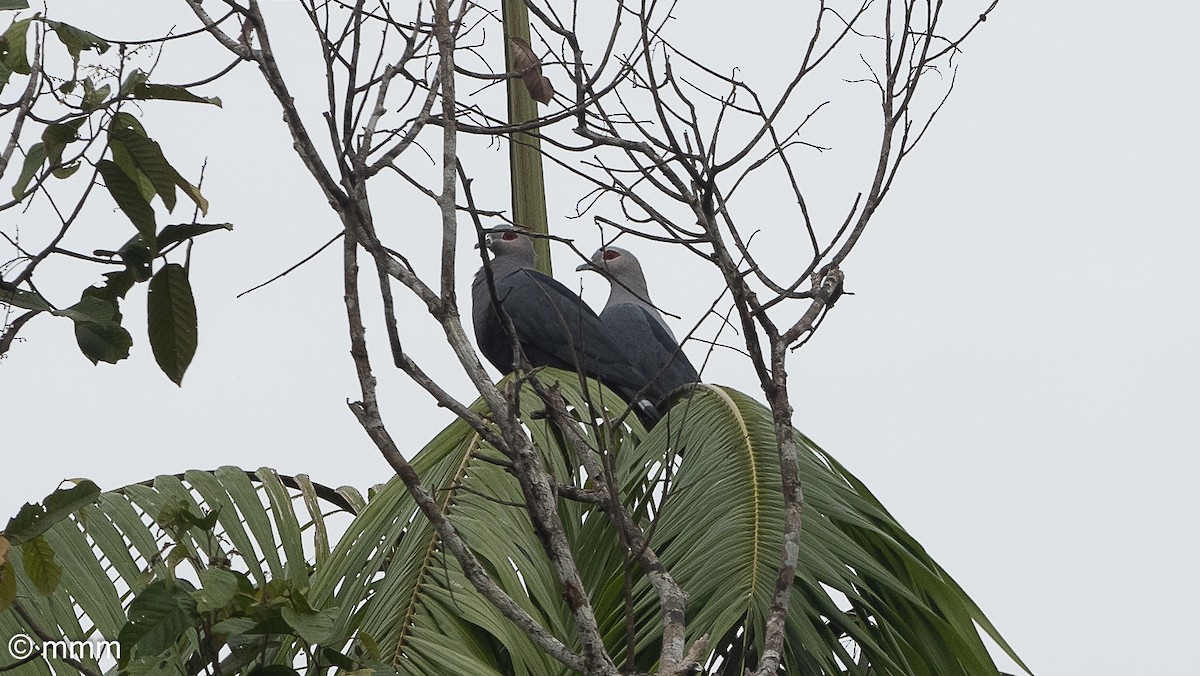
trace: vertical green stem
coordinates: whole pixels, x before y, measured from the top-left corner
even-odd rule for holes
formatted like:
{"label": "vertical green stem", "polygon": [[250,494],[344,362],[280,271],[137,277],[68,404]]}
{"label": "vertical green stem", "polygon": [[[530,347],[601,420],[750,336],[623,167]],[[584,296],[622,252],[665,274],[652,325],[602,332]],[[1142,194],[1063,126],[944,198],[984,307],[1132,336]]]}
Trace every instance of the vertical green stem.
{"label": "vertical green stem", "polygon": [[[540,139],[522,132],[510,135],[510,171],[512,216],[515,223],[534,232],[548,234],[548,224]],[[505,41],[505,63],[507,72],[514,72],[512,51],[507,38],[514,37],[522,38],[531,44],[528,12],[523,0],[502,0],[502,6]],[[507,81],[509,123],[516,126],[538,118],[537,103],[531,99],[522,81],[518,78]],[[546,274],[552,274],[548,240],[536,237],[535,242],[538,269]]]}

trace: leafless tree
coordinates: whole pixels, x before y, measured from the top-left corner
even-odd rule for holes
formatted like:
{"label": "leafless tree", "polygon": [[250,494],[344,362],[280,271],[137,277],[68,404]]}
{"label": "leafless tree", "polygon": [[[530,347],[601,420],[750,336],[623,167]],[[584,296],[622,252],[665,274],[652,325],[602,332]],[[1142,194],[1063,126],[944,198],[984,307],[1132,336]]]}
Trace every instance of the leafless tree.
{"label": "leafless tree", "polygon": [[[688,11],[671,3],[613,3],[602,9],[575,4],[527,2],[542,68],[557,92],[538,119],[512,122],[487,93],[488,83],[529,73],[475,67],[496,54],[502,20],[494,7],[446,0],[416,6],[415,15],[397,16],[395,3],[304,1],[325,65],[328,91],[323,130],[309,124],[293,98],[271,41],[269,22],[259,3],[224,2],[233,15],[224,22],[210,14],[211,3],[187,0],[208,31],[235,56],[255,64],[278,101],[300,157],[345,227],[345,299],[353,353],[363,397],[351,407],[368,434],[404,481],[476,588],[565,666],[588,673],[618,673],[598,631],[557,511],[557,496],[581,492],[604,507],[659,594],[664,616],[660,674],[684,674],[698,669],[708,649],[703,641],[685,645],[684,593],[647,544],[647,533],[603,479],[606,471],[581,435],[569,439],[593,484],[560,487],[547,472],[518,416],[514,383],[532,380],[565,430],[575,429],[560,398],[528,372],[499,390],[481,365],[463,325],[455,286],[461,273],[455,251],[465,224],[504,216],[475,207],[459,150],[463,137],[537,138],[548,160],[585,179],[595,188],[582,209],[622,233],[686,247],[724,279],[747,356],[773,415],[786,509],[785,538],[758,674],[777,670],[797,561],[804,503],[788,384],[787,355],[809,337],[843,291],[842,263],[860,240],[903,163],[929,129],[953,83],[954,59],[962,43],[997,5],[982,6],[972,18],[948,26],[942,1],[819,3],[812,9],[803,57],[776,63],[793,74],[785,89],[770,97],[759,94],[730,68],[676,48],[668,37],[672,12]],[[528,514],[550,557],[574,617],[580,648],[576,653],[530,617],[490,579],[396,444],[383,421],[361,313],[360,252],[377,274],[394,363],[501,452],[521,484]],[[861,58],[864,81],[878,93],[878,162],[838,224],[821,223],[808,209],[815,187],[796,177],[794,156],[813,147],[805,138],[805,122],[820,114],[821,104],[796,113],[798,93],[844,50]],[[797,214],[782,226],[805,232],[809,254],[799,270],[771,270],[761,263],[752,242],[753,227],[741,223],[733,197],[744,180],[769,167],[786,175]],[[440,270],[435,280],[418,276],[403,247],[389,242],[378,227],[366,186],[389,173],[411,186],[412,199],[433,199],[441,214]],[[392,311],[391,279],[421,300],[488,408],[483,416],[439,385],[405,352]],[[424,185],[398,162],[422,143],[439,148],[440,181]],[[601,11],[608,13],[607,36],[595,27]],[[620,218],[604,216],[612,201],[614,197]]]}
{"label": "leafless tree", "polygon": [[[590,413],[566,401],[570,386],[524,364],[513,377],[495,385],[468,337],[456,289],[461,278],[460,239],[482,243],[486,227],[512,222],[574,247],[573,242],[547,230],[537,205],[542,161],[582,183],[576,216],[590,216],[598,230],[685,249],[724,287],[710,315],[723,318],[710,333],[697,318],[684,345],[714,344],[729,326],[740,335],[746,364],[757,377],[774,435],[782,506],[782,540],[758,655],[743,660],[758,674],[777,674],[784,663],[806,509],[801,457],[809,451],[795,429],[786,358],[816,331],[844,290],[843,263],[860,241],[906,159],[922,139],[952,90],[959,47],[997,6],[985,2],[967,14],[938,0],[818,2],[799,8],[718,8],[750,24],[772,21],[775,10],[797,23],[795,47],[772,64],[787,76],[780,87],[753,86],[739,73],[736,47],[712,57],[672,32],[673,20],[694,7],[658,2],[484,4],[443,0],[413,4],[360,0],[301,0],[299,9],[280,9],[255,0],[185,0],[203,29],[238,61],[257,68],[283,115],[295,150],[342,225],[346,320],[362,398],[349,408],[395,471],[471,585],[542,650],[573,672],[613,674],[637,672],[632,628],[624,643],[625,664],[608,648],[575,550],[562,504],[576,502],[600,509],[612,525],[628,567],[625,594],[630,595],[635,575],[652,585],[662,616],[655,673],[678,675],[729,668],[728,637],[689,635],[689,596],[655,544],[652,513],[672,497],[671,473],[681,459],[665,456],[650,501],[631,500],[618,483],[609,433],[641,435],[637,421],[596,393]],[[389,360],[500,454],[487,460],[504,468],[519,483],[521,502],[571,614],[570,639],[543,626],[482,561],[429,482],[402,453],[386,421],[376,383],[378,345],[368,341],[363,307],[381,306]],[[828,195],[797,168],[824,149],[807,131],[830,104],[822,93],[833,77],[875,92],[877,158],[842,206],[813,208]],[[443,333],[448,353],[468,377],[484,406],[477,407],[447,389],[408,350],[392,293],[396,285],[418,300]],[[300,101],[275,44],[273,18],[283,11],[303,11],[323,64],[323,102]],[[386,192],[436,207],[437,225],[439,236],[436,274],[422,274],[416,261],[429,253],[411,248],[395,228],[383,227],[373,196]],[[749,222],[739,197],[756,178],[768,172],[788,189],[778,197],[780,238],[796,250],[788,267],[773,266],[753,240],[762,225]],[[514,207],[479,204],[473,188],[499,174],[471,152],[501,139],[514,149]],[[553,472],[533,435],[521,400],[532,388],[576,465],[568,481]],[[680,431],[689,425],[686,396],[666,419]],[[857,606],[847,622],[878,622]],[[436,175],[417,169],[414,157],[433,161]]]}

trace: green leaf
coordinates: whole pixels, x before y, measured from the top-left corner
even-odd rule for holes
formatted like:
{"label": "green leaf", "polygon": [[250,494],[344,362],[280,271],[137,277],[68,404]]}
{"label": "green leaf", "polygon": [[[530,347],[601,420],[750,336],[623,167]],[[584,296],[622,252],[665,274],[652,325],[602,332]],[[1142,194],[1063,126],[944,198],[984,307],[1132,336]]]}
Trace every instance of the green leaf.
{"label": "green leaf", "polygon": [[[708,632],[713,650],[760,651],[783,547],[778,444],[770,411],[747,396],[727,388],[703,384],[678,403],[652,432],[615,430],[601,447],[588,423],[577,428],[614,458],[617,486],[648,533],[659,558],[688,593],[688,643]],[[861,652],[874,674],[963,676],[997,675],[980,636],[986,632],[1008,651],[981,612],[854,477],[808,439],[797,433],[797,456],[806,495],[798,565],[783,650],[789,673],[842,674]],[[314,577],[308,597],[316,607],[341,606],[338,635],[376,635],[383,662],[398,665],[404,674],[559,673],[558,667],[537,662],[546,657],[476,594],[398,479],[375,493]],[[522,499],[514,478],[484,460],[499,454],[459,419],[413,457],[412,463],[479,560],[500,586],[550,631],[570,636],[571,615],[556,588],[555,574],[521,509],[502,506]],[[580,571],[611,655],[622,664],[627,629],[635,632],[636,670],[652,672],[661,647],[661,611],[655,590],[635,566],[633,627],[628,626],[624,599],[625,559],[608,516],[598,509],[563,502],[561,519],[579,559]],[[535,445],[559,480],[578,481],[578,470],[559,432],[537,413],[545,405],[521,389],[521,414]],[[539,377],[558,384],[570,407],[591,411],[576,377],[542,368]],[[869,673],[865,666],[849,673]]]}
{"label": "green leaf", "polygon": [[221,107],[222,103],[219,97],[204,97],[194,94],[183,87],[174,85],[143,83],[133,87],[130,92],[131,98],[143,100],[157,99],[210,104]]}
{"label": "green leaf", "polygon": [[116,306],[121,298],[125,298],[125,294],[133,287],[133,274],[126,270],[122,270],[117,273],[104,273],[104,281],[103,286],[85,288],[83,294],[85,298],[97,298],[104,301],[110,305]]}
{"label": "green leaf", "polygon": [[206,198],[203,196],[198,187],[194,186],[177,174],[177,185],[195,204],[203,215],[207,215],[209,204]]}
{"label": "green leaf", "polygon": [[[155,519],[163,528],[175,532],[181,537],[184,531],[193,527],[207,533],[212,531],[220,516],[221,506],[216,509],[206,513],[197,505],[188,500],[181,497],[172,500],[163,505]],[[197,513],[194,509],[202,513]]]}
{"label": "green leaf", "polygon": [[100,494],[98,486],[92,481],[84,479],[69,488],[58,489],[44,499],[42,503],[27,503],[21,508],[16,516],[10,519],[4,530],[4,535],[11,545],[19,545],[41,535],[57,523],[68,517],[73,513],[95,502]]}
{"label": "green leaf", "polygon": [[46,541],[43,537],[39,536],[22,543],[21,548],[25,572],[38,590],[45,596],[50,596],[56,589],[62,574],[62,568],[55,561],[55,551]]}
{"label": "green leaf", "polygon": [[78,65],[80,52],[94,49],[99,53],[105,53],[111,46],[106,41],[89,32],[61,22],[47,20],[46,22],[52,29],[71,55],[74,63]]}
{"label": "green leaf", "polygon": [[227,637],[244,634],[255,626],[255,621],[247,617],[234,617],[222,621],[213,626],[214,633]]}
{"label": "green leaf", "polygon": [[345,672],[342,676],[398,676],[399,672],[389,665],[371,660],[365,660],[360,668],[351,672]]}
{"label": "green leaf", "polygon": [[28,0],[0,0],[0,11],[9,10],[20,10],[29,8]]}
{"label": "green leaf", "polygon": [[80,105],[81,109],[85,112],[92,112],[101,107],[108,98],[111,92],[111,88],[109,84],[105,84],[99,88],[96,88],[90,77],[83,80],[83,92]]}
{"label": "green leaf", "polygon": [[122,128],[127,128],[145,137],[148,135],[144,127],[136,117],[129,113],[121,111],[114,114],[109,124],[109,129]]}
{"label": "green leaf", "polygon": [[132,344],[132,338],[128,331],[118,323],[110,322],[75,322],[75,331],[77,343],[82,353],[94,364],[102,361],[113,364],[127,358]]}
{"label": "green leaf", "polygon": [[120,314],[116,303],[110,301],[89,293],[86,289],[79,302],[66,309],[55,311],[54,315],[67,317],[77,322],[98,322],[102,323],[115,321],[119,321]]}
{"label": "green leaf", "polygon": [[238,576],[231,572],[223,569],[210,568],[202,570],[198,573],[201,588],[192,593],[198,611],[203,612],[224,608],[232,602],[238,589]]}
{"label": "green leaf", "polygon": [[110,277],[109,281],[114,287],[90,287],[84,290],[78,303],[66,309],[55,311],[55,315],[68,317],[74,321],[77,342],[83,354],[95,365],[100,361],[114,363],[128,357],[133,338],[121,325],[122,318],[117,300],[128,288],[122,288],[126,281],[120,277]]}
{"label": "green leaf", "polygon": [[163,654],[150,657],[136,657],[126,663],[119,671],[120,676],[182,676],[187,673],[184,669],[179,649],[176,649]]}
{"label": "green leaf", "polygon": [[[0,92],[2,92],[4,88],[9,82],[13,71],[3,61],[0,55]],[[1,56],[6,48],[0,40],[0,54]]]}
{"label": "green leaf", "polygon": [[55,522],[95,502],[100,494],[98,486],[92,481],[85,479],[80,479],[70,488],[56,490],[44,499],[46,518],[51,519]]}
{"label": "green leaf", "polygon": [[190,525],[197,528],[206,533],[212,532],[220,516],[220,507],[201,516],[194,514],[189,510],[181,514],[182,519]]}
{"label": "green leaf", "polygon": [[175,190],[178,174],[166,160],[158,143],[125,126],[116,126],[109,129],[109,143],[111,147],[117,144],[124,146],[137,169],[143,173],[151,182],[155,191],[161,198],[168,211],[172,211],[176,202]]}
{"label": "green leaf", "polygon": [[184,525],[180,514],[188,509],[188,501],[181,499],[172,499],[160,505],[154,518],[156,523],[168,531],[177,530]]}
{"label": "green leaf", "polygon": [[50,304],[36,292],[14,289],[8,290],[4,289],[0,289],[0,303],[4,303],[12,306],[29,310],[48,311],[52,310]]}
{"label": "green leaf", "polygon": [[13,199],[22,199],[29,183],[48,158],[44,143],[39,142],[31,146],[27,152],[18,180],[12,189]]}
{"label": "green leaf", "polygon": [[0,37],[0,52],[3,56],[4,63],[12,72],[27,75],[31,72],[27,56],[27,34],[31,19],[24,19],[14,22]]}
{"label": "green leaf", "polygon": [[220,230],[232,230],[233,226],[229,223],[211,224],[188,223],[184,224],[173,224],[165,226],[158,233],[157,242],[158,250],[162,251],[168,246],[204,234]]}
{"label": "green leaf", "polygon": [[138,167],[130,152],[123,143],[110,143],[108,147],[111,152],[113,161],[137,186],[139,192],[144,200],[148,203],[152,202],[156,195],[157,191],[152,181]]}
{"label": "green leaf", "polygon": [[101,299],[115,306],[125,295],[135,282],[134,275],[128,270],[117,271],[103,274],[106,280],[102,286],[90,288],[84,291],[85,296]]}
{"label": "green leaf", "polygon": [[351,671],[357,668],[358,664],[353,659],[334,649],[325,647],[320,650],[319,653],[323,661],[343,671]]}
{"label": "green leaf", "polygon": [[[71,627],[79,608],[105,632],[106,613],[120,598],[109,575],[120,576],[119,589],[141,590],[145,567],[163,576],[162,547],[202,550],[210,539],[229,546],[225,553],[261,581],[253,611],[257,624],[245,617],[219,623],[214,630],[247,655],[269,651],[272,660],[287,664],[310,645],[278,635],[298,631],[295,623],[322,630],[309,607],[340,608],[333,620],[332,637],[353,636],[372,659],[357,656],[363,676],[379,662],[395,664],[405,676],[561,673],[561,669],[474,591],[399,479],[374,492],[324,562],[311,572],[313,526],[278,504],[273,487],[252,484],[244,471],[226,467],[214,472],[187,472],[186,481],[168,476],[103,495],[103,502],[46,533],[67,573],[51,604],[28,604],[42,626]],[[779,456],[770,411],[746,395],[714,385],[702,385],[678,403],[649,435],[637,427],[604,431],[604,450],[615,463],[617,486],[652,536],[652,545],[690,595],[689,632],[712,632],[714,649],[761,650],[761,629],[780,552]],[[871,667],[850,668],[850,673],[969,675],[997,674],[979,637],[986,633],[1012,654],[976,606],[851,473],[797,432],[797,456],[805,491],[805,520],[783,651],[789,673],[844,673],[860,654]],[[556,636],[572,637],[573,617],[562,599],[553,570],[522,509],[506,505],[522,498],[514,477],[485,459],[499,455],[458,419],[415,455],[412,463],[496,582]],[[622,551],[606,514],[594,507],[563,501],[562,522],[575,551],[609,652],[622,664],[625,639]],[[554,424],[533,414],[545,408],[525,387],[520,394],[522,417],[545,462],[559,481],[578,481],[578,469]],[[634,567],[635,668],[651,672],[660,649],[661,617],[655,592]],[[182,496],[194,516],[200,504],[221,514],[213,538],[190,538],[186,546],[143,518]],[[576,376],[543,368],[538,376],[558,383],[572,408],[590,410]],[[161,662],[180,666],[197,655],[196,645],[184,639]],[[587,391],[598,409],[624,406],[605,390]],[[233,603],[249,599],[248,579],[239,578]],[[600,433],[581,422],[579,432],[598,446]],[[303,537],[303,552],[293,557],[285,540]],[[661,512],[644,509],[646,502],[657,504],[669,494]],[[109,606],[89,599],[103,587]],[[69,579],[83,603],[65,594]],[[290,582],[297,569],[308,583]]]}
{"label": "green leaf", "polygon": [[97,166],[107,188],[119,207],[135,226],[145,242],[154,242],[156,230],[154,211],[142,194],[134,180],[114,162],[107,160],[99,160]]}
{"label": "green leaf", "polygon": [[123,98],[128,96],[137,88],[141,86],[146,82],[148,75],[140,69],[134,68],[128,75],[119,89],[118,96]]}
{"label": "green leaf", "polygon": [[[43,601],[20,572],[21,594],[35,596],[24,606],[37,623],[69,637],[98,636],[117,638],[125,624],[129,601],[155,579],[165,579],[168,574],[165,558],[169,549],[194,547],[192,558],[202,579],[208,578],[205,568],[224,568],[226,560],[237,569],[253,569],[260,575],[270,557],[278,561],[287,550],[280,541],[281,534],[299,528],[303,553],[296,559],[284,558],[278,565],[272,564],[270,575],[283,575],[294,568],[307,574],[315,557],[312,540],[313,527],[308,518],[275,532],[270,522],[275,509],[266,507],[266,496],[256,474],[226,466],[215,472],[188,471],[183,479],[168,475],[101,494],[99,504],[88,506],[69,519],[58,523],[44,534],[64,571],[62,582],[49,600]],[[217,639],[235,651],[223,674],[245,674],[263,651],[289,650],[300,641],[291,637],[292,630],[279,616],[280,607],[288,604],[295,589],[283,586],[255,588],[244,574],[232,570],[239,588],[227,610],[201,615],[206,620],[220,619],[226,612],[244,614],[216,624]],[[190,631],[171,649],[157,656],[133,655],[125,673],[188,674],[183,665],[198,657],[202,647],[191,637],[203,635]],[[211,539],[190,526],[182,532],[182,542],[146,515],[157,515],[166,504],[182,498],[192,514],[221,513]],[[243,634],[257,623],[249,614],[258,612],[269,601],[278,623],[272,636]],[[255,530],[243,516],[252,509],[264,510],[265,530]],[[11,622],[14,615],[0,611],[0,640],[19,629]],[[336,505],[320,498],[320,512],[347,517]],[[21,551],[13,546],[13,565],[21,572]],[[278,513],[278,518],[297,519],[295,509]],[[193,587],[185,587],[188,597],[196,598]],[[263,600],[256,605],[255,591],[262,592]],[[6,581],[0,572],[0,592]],[[299,504],[302,497],[293,494],[292,500]],[[95,625],[94,634],[84,631]],[[11,673],[25,674],[20,668]]]}
{"label": "green leaf", "polygon": [[16,595],[16,585],[15,572],[11,563],[0,564],[0,614],[5,613],[15,599]]}
{"label": "green leaf", "polygon": [[149,275],[144,277],[139,277],[128,268],[117,273],[104,273],[104,286],[95,288],[95,294],[97,298],[107,298],[114,301],[124,297],[133,287],[133,283],[150,279]]}
{"label": "green leaf", "polygon": [[76,161],[72,163],[52,170],[52,174],[55,178],[62,179],[68,178],[78,171],[82,165],[82,161]]}
{"label": "green leaf", "polygon": [[[402,664],[405,675],[474,676],[511,673],[558,673],[562,670],[473,589],[426,519],[421,516],[402,482],[395,480],[374,494],[314,577],[308,598],[317,607],[339,606],[338,635],[373,635],[382,662]],[[480,440],[471,427],[459,419],[413,457],[414,468],[444,506],[453,504],[449,515],[481,562],[495,577],[496,582],[550,631],[568,637],[574,629],[572,620],[553,569],[523,509],[504,505],[523,502],[520,484],[502,468],[486,460],[503,457]],[[555,443],[557,432],[548,419],[523,416],[544,459],[559,481],[574,481],[565,453]],[[576,376],[547,369],[539,373],[548,384],[558,379],[570,403],[582,411],[590,409]],[[590,398],[597,408],[624,409],[624,403],[592,383]],[[526,413],[546,408],[527,387],[522,389],[521,406]],[[563,524],[578,524],[582,518],[578,504],[563,502]],[[601,556],[604,551],[587,547],[580,561]],[[581,426],[584,437],[595,439],[595,430]],[[472,408],[481,413],[487,406],[477,401]]]}
{"label": "green leaf", "polygon": [[66,122],[50,124],[44,129],[41,137],[46,150],[46,154],[51,165],[61,164],[64,147],[79,139],[78,130],[86,120],[84,116]]}
{"label": "green leaf", "polygon": [[150,344],[156,360],[163,372],[179,386],[197,348],[198,340],[196,309],[186,269],[177,264],[168,264],[156,273],[150,283],[148,298],[148,327]]}
{"label": "green leaf", "polygon": [[152,263],[156,253],[142,241],[141,234],[132,237],[117,253],[126,267],[126,272],[131,276],[133,281],[142,282],[151,278],[153,272]]}
{"label": "green leaf", "polygon": [[294,669],[284,665],[275,664],[271,665],[260,665],[251,670],[247,676],[299,676],[298,672]]}
{"label": "green leaf", "polygon": [[381,653],[377,642],[372,635],[364,631],[359,631],[356,637],[366,651],[369,658],[378,661],[381,659]]}
{"label": "green leaf", "polygon": [[290,634],[293,630],[282,617],[280,606],[265,608],[260,603],[256,609],[255,616],[261,619],[252,627],[244,631],[244,635],[267,635]]}
{"label": "green leaf", "polygon": [[150,584],[135,597],[128,607],[128,621],[120,631],[118,638],[120,644],[122,665],[132,658],[135,652],[143,656],[157,655],[171,648],[184,633],[198,624],[199,617],[196,611],[196,603],[184,583],[173,580],[160,580]]}
{"label": "green leaf", "polygon": [[122,112],[114,116],[109,126],[110,146],[113,150],[114,159],[128,174],[143,177],[139,182],[144,197],[148,202],[154,193],[160,194],[169,211],[173,209],[175,204],[174,186],[178,186],[199,208],[203,214],[207,214],[208,203],[199,190],[182,177],[174,167],[167,162],[159,145],[149,138],[143,126],[131,115]]}
{"label": "green leaf", "polygon": [[284,606],[281,610],[281,616],[296,633],[309,644],[321,645],[330,641],[333,635],[334,625],[338,612],[337,608],[329,608],[316,613],[307,613],[296,610],[289,606]]}

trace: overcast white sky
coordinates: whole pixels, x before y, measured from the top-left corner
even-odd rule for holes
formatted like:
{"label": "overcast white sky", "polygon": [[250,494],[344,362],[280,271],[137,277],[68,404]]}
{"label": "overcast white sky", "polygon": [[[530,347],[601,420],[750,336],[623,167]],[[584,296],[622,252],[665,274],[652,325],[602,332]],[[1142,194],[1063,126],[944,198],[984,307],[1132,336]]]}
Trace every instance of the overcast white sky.
{"label": "overcast white sky", "polygon": [[[1093,2],[1024,3],[1006,0],[966,46],[955,93],[845,267],[849,291],[809,345],[795,354],[792,380],[799,427],[858,475],[979,604],[1037,674],[1097,674],[1190,673],[1196,662],[1187,649],[1200,631],[1193,608],[1200,604],[1200,511],[1198,507],[1200,416],[1199,218],[1194,203],[1200,179],[1199,6],[1182,0],[1144,6]],[[391,474],[344,406],[358,394],[347,352],[337,254],[323,256],[278,284],[235,301],[234,296],[297,261],[336,232],[336,220],[293,155],[276,109],[265,104],[256,72],[248,70],[203,92],[224,98],[225,109],[168,105],[146,108],[146,126],[182,167],[210,158],[204,191],[214,206],[210,220],[234,222],[236,230],[203,237],[193,259],[202,344],[181,389],[159,374],[144,338],[137,290],[126,311],[135,339],[133,358],[118,366],[93,366],[77,352],[69,321],[46,318],[31,323],[0,368],[0,518],[52,491],[63,477],[87,477],[110,489],[160,474],[227,464],[309,474],[322,484],[367,487]],[[413,453],[450,419],[413,386],[390,377],[383,384],[396,433]],[[706,29],[735,36],[730,62],[769,65],[787,45],[788,25],[752,19],[748,13]],[[656,301],[692,322],[709,299],[670,279],[681,268],[673,261],[647,270]],[[111,37],[146,36],[118,6],[146,12],[147,3],[109,3],[102,14],[78,22]],[[580,278],[564,252],[555,269],[596,305],[604,300],[599,278]],[[704,378],[753,392],[753,380],[718,359]],[[563,226],[588,250],[598,242],[594,229],[580,222]],[[414,343],[438,340],[428,322],[413,322],[407,334]],[[551,202],[552,219],[564,219],[574,199]],[[54,2],[61,19],[86,2]],[[463,250],[463,289],[476,266]],[[763,211],[763,224],[793,215]]]}

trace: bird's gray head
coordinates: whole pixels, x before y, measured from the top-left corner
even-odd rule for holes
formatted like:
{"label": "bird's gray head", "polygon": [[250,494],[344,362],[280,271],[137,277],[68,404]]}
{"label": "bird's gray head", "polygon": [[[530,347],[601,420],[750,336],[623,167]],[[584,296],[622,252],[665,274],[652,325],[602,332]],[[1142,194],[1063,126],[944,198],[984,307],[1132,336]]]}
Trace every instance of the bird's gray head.
{"label": "bird's gray head", "polygon": [[494,258],[498,259],[503,257],[526,262],[531,266],[534,264],[535,258],[533,243],[530,237],[516,229],[508,227],[494,229],[485,235],[485,245],[492,253]]}
{"label": "bird's gray head", "polygon": [[589,262],[579,266],[576,271],[590,270],[598,272],[608,278],[611,283],[611,291],[606,307],[624,304],[635,304],[646,308],[657,314],[650,299],[644,274],[640,263],[634,255],[625,249],[613,246],[605,246],[596,251]]}
{"label": "bird's gray head", "polygon": [[644,275],[638,259],[630,252],[622,248],[613,246],[605,246],[597,250],[592,256],[590,261],[577,267],[576,271],[592,270],[626,282],[640,280],[644,286]]}

